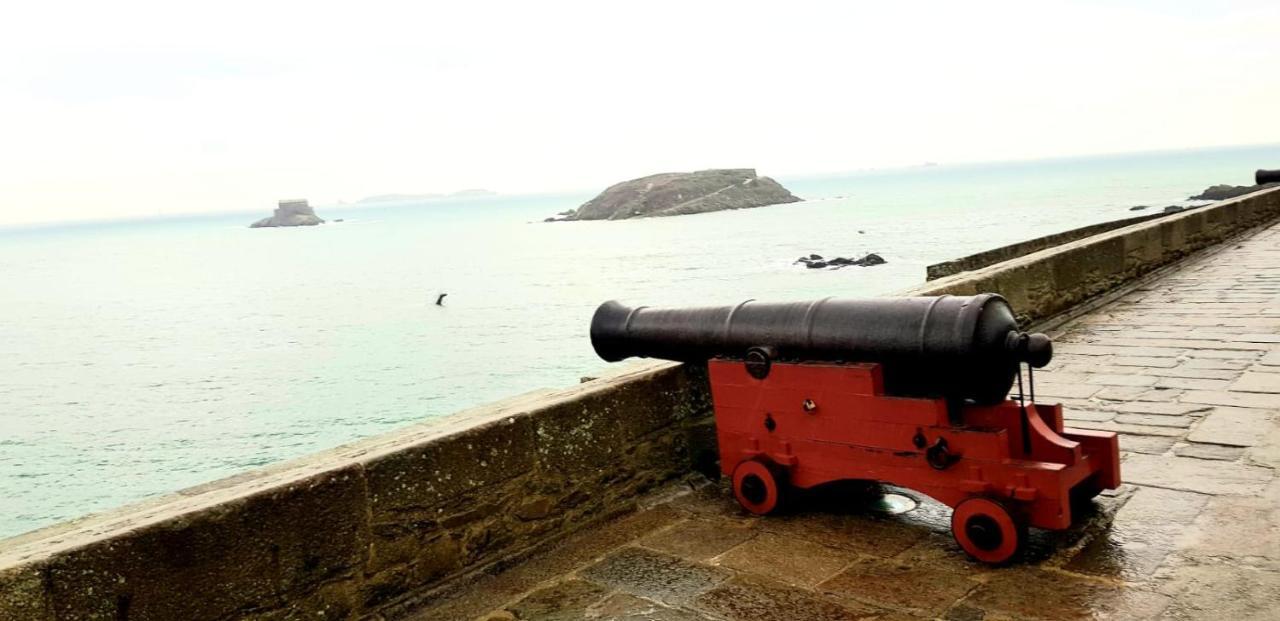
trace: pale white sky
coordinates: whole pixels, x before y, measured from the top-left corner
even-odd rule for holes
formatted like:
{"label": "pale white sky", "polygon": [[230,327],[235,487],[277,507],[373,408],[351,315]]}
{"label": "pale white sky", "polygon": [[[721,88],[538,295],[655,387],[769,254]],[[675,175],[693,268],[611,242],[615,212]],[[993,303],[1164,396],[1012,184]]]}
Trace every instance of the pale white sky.
{"label": "pale white sky", "polygon": [[482,187],[507,192],[597,188],[623,179],[661,171],[748,166],[773,175],[937,162],[980,161],[1279,141],[1280,2],[1249,2],[875,2],[514,2],[122,2],[9,2],[0,21],[0,224],[271,208],[277,198],[306,197],[319,204],[383,193],[416,193]]}

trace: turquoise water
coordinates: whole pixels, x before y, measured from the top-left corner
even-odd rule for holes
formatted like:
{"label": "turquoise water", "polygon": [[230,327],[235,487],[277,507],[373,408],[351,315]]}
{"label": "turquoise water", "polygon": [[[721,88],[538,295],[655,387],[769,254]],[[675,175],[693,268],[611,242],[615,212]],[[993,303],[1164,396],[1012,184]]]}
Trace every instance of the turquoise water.
{"label": "turquoise water", "polygon": [[[246,224],[266,214],[249,213],[0,231],[0,537],[335,445],[538,387],[567,385],[604,366],[592,353],[585,331],[594,308],[605,299],[672,304],[869,295],[901,290],[923,281],[925,265],[1043,234],[1132,215],[1129,205],[1170,205],[1213,183],[1247,184],[1257,167],[1280,167],[1280,146],[985,165],[957,166],[779,179],[808,202],[753,210],[650,220],[543,224],[540,219],[581,203],[592,194],[492,197],[366,207],[318,205],[321,217],[346,221],[308,229],[247,229]],[[803,253],[852,256],[875,251],[890,262],[870,269],[808,270],[791,262]],[[432,305],[437,292],[449,292],[444,308]]]}

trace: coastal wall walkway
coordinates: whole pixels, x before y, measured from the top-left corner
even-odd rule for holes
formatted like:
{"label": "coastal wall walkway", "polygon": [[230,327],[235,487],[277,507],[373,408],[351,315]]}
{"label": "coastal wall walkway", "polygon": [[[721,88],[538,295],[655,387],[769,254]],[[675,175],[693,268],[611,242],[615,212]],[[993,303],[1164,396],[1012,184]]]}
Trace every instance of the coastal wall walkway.
{"label": "coastal wall walkway", "polygon": [[894,515],[842,499],[828,499],[780,517],[756,518],[739,509],[724,482],[672,487],[642,511],[575,535],[557,548],[428,603],[408,616],[416,621],[598,619],[670,621],[989,619],[1280,619],[1280,377],[1280,225],[1274,225],[1189,262],[1057,328],[1055,358],[1036,383],[1042,401],[1062,401],[1069,426],[1120,432],[1124,487],[1099,498],[1095,516],[1067,533],[1036,533],[1026,563],[998,570],[968,561],[950,536],[948,509],[909,492],[920,504],[913,510]]}

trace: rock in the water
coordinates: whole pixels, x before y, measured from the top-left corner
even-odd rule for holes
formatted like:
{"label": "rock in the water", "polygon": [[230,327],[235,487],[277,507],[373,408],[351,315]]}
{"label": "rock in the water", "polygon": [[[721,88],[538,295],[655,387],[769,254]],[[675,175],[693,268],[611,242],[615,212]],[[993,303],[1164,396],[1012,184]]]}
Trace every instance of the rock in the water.
{"label": "rock in the water", "polygon": [[1176,213],[1182,211],[1187,208],[1180,206],[1170,205],[1172,206],[1166,206],[1162,211],[1163,214]]}
{"label": "rock in the water", "polygon": [[1280,185],[1280,183],[1270,183],[1266,184],[1249,186],[1238,186],[1223,184],[1211,186],[1200,194],[1189,197],[1189,200],[1223,200],[1233,198],[1275,186]]}
{"label": "rock in the water", "polygon": [[[870,253],[863,257],[858,259],[839,257],[828,260],[822,260],[820,255],[812,254],[807,257],[802,257],[795,262],[802,263],[808,268],[815,269],[830,267],[836,269],[849,266],[872,266],[886,263],[885,259],[879,255],[874,253]],[[810,257],[818,257],[817,261]]]}
{"label": "rock in the water", "polygon": [[824,258],[820,255],[816,254],[811,254],[807,257],[811,260],[821,260]]}
{"label": "rock in the water", "polygon": [[1138,206],[1134,206],[1129,208],[1130,211],[1135,211],[1144,210],[1148,208],[1148,206],[1144,205],[1140,205]]}
{"label": "rock in the water", "polygon": [[304,226],[312,226],[321,224],[325,221],[317,216],[306,200],[281,200],[271,217],[262,219],[251,224],[250,228]]}
{"label": "rock in the water", "polygon": [[662,173],[616,184],[581,206],[563,220],[614,220],[645,217],[683,215],[797,202],[801,200],[769,177],[758,177],[754,169],[715,169],[688,173]]}

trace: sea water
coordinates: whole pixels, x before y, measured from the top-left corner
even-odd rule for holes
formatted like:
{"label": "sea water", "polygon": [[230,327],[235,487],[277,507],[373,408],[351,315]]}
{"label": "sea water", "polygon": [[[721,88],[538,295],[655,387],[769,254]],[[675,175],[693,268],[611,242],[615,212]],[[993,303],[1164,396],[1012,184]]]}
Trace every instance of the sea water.
{"label": "sea water", "polygon": [[[255,213],[0,230],[0,536],[10,535],[336,445],[532,389],[570,385],[604,367],[590,347],[587,328],[596,305],[615,298],[630,304],[707,304],[885,294],[921,283],[928,264],[1066,229],[1135,215],[1128,207],[1149,204],[1148,214],[1215,183],[1249,184],[1257,167],[1280,167],[1280,145],[999,164],[930,167],[779,179],[807,202],[741,211],[617,222],[542,223],[543,218],[578,205],[593,193],[472,198],[360,206],[317,206],[330,225],[286,229],[247,229]],[[889,261],[876,267],[812,270],[793,262],[802,255],[859,257],[872,251]]]}

